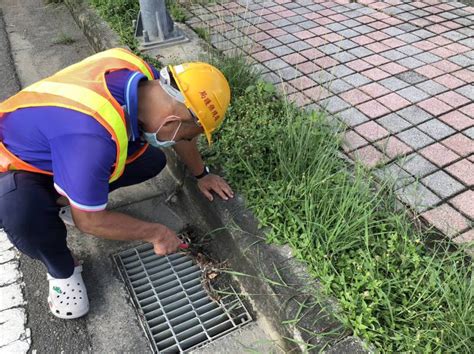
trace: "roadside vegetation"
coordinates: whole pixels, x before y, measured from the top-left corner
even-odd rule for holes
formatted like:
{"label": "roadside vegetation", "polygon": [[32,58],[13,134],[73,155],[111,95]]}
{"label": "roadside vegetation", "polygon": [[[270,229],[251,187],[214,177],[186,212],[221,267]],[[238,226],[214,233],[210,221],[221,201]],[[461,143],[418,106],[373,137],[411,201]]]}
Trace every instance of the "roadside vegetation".
{"label": "roadside vegetation", "polygon": [[139,44],[134,35],[133,21],[136,21],[139,10],[139,0],[87,0],[97,11],[101,16],[103,18],[108,21],[111,27],[119,36],[122,42],[130,47],[130,49],[156,67],[160,67],[161,65],[160,61],[156,58],[146,55],[145,55],[138,50]]}
{"label": "roadside vegetation", "polygon": [[172,0],[166,0],[166,5],[170,14],[174,20],[175,21],[183,23],[187,20],[187,16],[185,10],[185,8],[178,2],[180,1]]}
{"label": "roadside vegetation", "polygon": [[76,42],[76,40],[71,36],[65,33],[61,33],[58,37],[54,39],[52,43],[58,45],[70,45]]}
{"label": "roadside vegetation", "polygon": [[[320,280],[327,293],[337,297],[344,312],[343,322],[353,330],[355,335],[361,336],[380,350],[389,352],[426,351],[469,352],[474,340],[472,265],[467,263],[462,252],[448,249],[449,244],[437,242],[428,251],[424,243],[430,235],[415,229],[408,214],[396,209],[396,201],[388,184],[377,188],[369,172],[361,167],[350,168],[339,156],[340,138],[322,113],[301,111],[277,95],[272,85],[258,80],[243,58],[217,58],[215,62],[231,80],[234,96],[228,117],[206,159],[222,166],[228,179],[245,197],[248,204],[266,231],[269,242],[291,245],[296,256],[307,264],[312,274]],[[240,82],[242,77],[247,78],[247,82]]]}
{"label": "roadside vegetation", "polygon": [[[214,53],[209,59],[224,72],[232,87],[232,101],[225,123],[216,136],[214,145],[205,151],[206,161],[222,168],[226,177],[237,191],[243,194],[268,237],[268,242],[291,245],[295,255],[307,265],[312,275],[319,279],[327,294],[337,298],[343,311],[341,321],[357,335],[366,340],[378,350],[384,352],[447,352],[470,353],[474,342],[473,267],[462,252],[445,241],[430,241],[430,248],[425,247],[430,235],[414,226],[413,218],[403,210],[399,210],[389,184],[377,184],[368,170],[360,166],[352,166],[340,158],[340,137],[323,113],[300,110],[277,93],[273,85],[264,82],[243,57],[224,57]],[[131,20],[136,18],[138,0],[90,0],[119,33],[126,44],[136,49],[131,28]]]}
{"label": "roadside vegetation", "polygon": [[207,42],[209,42],[210,38],[210,33],[209,29],[208,29],[204,27],[198,27],[194,29],[198,36],[202,39]]}

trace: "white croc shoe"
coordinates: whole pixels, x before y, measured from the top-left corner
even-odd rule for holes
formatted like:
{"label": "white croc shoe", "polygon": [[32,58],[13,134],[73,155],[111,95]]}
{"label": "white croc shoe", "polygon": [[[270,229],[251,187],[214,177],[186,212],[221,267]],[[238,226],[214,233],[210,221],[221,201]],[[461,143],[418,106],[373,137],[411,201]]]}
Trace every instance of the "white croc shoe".
{"label": "white croc shoe", "polygon": [[71,207],[69,206],[65,206],[60,208],[59,215],[65,224],[76,227],[74,221],[72,217]]}
{"label": "white croc shoe", "polygon": [[49,291],[48,302],[50,309],[54,316],[64,319],[73,319],[81,317],[87,314],[89,310],[89,302],[86,288],[83,281],[81,273],[82,271],[82,264],[75,267],[73,274],[69,278],[63,279],[54,278],[48,274],[47,276],[49,283]]}

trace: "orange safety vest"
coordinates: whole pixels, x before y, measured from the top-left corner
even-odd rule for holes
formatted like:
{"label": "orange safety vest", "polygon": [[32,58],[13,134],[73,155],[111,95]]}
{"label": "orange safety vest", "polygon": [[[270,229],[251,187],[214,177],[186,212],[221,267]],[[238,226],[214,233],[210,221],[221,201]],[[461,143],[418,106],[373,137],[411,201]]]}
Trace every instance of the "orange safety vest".
{"label": "orange safety vest", "polygon": [[[116,145],[116,160],[109,182],[117,180],[122,174],[126,164],[131,162],[143,153],[147,147],[146,145],[127,160],[128,137],[125,117],[123,109],[108,90],[105,79],[105,73],[123,69],[142,72],[149,80],[155,79],[153,72],[147,63],[129,51],[122,48],[114,48],[91,56],[77,63],[66,68],[47,78],[29,86],[0,104],[0,119],[7,113],[26,107],[53,106],[67,108],[87,114],[97,120],[110,134]],[[0,172],[5,172],[11,170],[21,170],[51,175],[51,172],[39,169],[23,161],[8,150],[0,140]]]}

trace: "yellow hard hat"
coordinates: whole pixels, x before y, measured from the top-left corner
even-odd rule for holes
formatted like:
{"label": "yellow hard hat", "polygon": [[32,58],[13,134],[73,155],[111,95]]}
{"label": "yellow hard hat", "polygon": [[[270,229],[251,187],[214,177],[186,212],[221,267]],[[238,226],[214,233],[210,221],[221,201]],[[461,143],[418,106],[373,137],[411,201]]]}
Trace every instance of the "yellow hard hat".
{"label": "yellow hard hat", "polygon": [[184,103],[194,114],[203,128],[210,146],[212,132],[219,127],[223,120],[230,101],[230,88],[227,80],[220,70],[210,64],[201,62],[192,62],[168,67],[179,89],[184,97]]}

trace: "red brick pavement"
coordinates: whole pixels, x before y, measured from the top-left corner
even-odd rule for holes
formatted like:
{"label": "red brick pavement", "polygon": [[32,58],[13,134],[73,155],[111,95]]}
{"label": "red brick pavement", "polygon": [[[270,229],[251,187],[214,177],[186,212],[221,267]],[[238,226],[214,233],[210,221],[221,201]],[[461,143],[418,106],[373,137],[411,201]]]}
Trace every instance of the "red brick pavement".
{"label": "red brick pavement", "polygon": [[[455,2],[442,2],[434,0],[422,0],[413,2],[362,0],[355,2],[344,0],[302,2],[286,0],[274,0],[263,3],[255,1],[244,7],[241,2],[231,1],[222,5],[219,14],[206,13],[204,5],[195,5],[200,12],[195,16],[209,16],[204,23],[213,23],[209,17],[215,16],[216,29],[225,25],[224,37],[229,35],[229,40],[213,43],[218,48],[238,47],[234,32],[248,33],[255,44],[242,48],[264,68],[264,74],[271,82],[284,81],[277,86],[289,94],[289,99],[302,106],[314,104],[325,98],[332,112],[339,112],[351,128],[345,133],[343,149],[351,157],[372,168],[384,168],[383,164],[405,155],[416,156],[426,162],[414,169],[420,173],[424,167],[428,173],[426,188],[436,194],[437,202],[421,215],[426,221],[457,242],[474,239],[473,231],[467,220],[474,218],[473,164],[474,160],[474,71],[471,66],[474,55],[474,30],[469,25],[474,13],[474,7]],[[438,195],[440,181],[431,175],[461,183],[464,189],[451,195],[445,191]],[[413,148],[393,136],[390,131],[401,135]],[[240,21],[247,21],[248,25],[233,26]],[[193,20],[192,26],[201,27],[201,22]],[[410,205],[416,211],[418,205]]]}

